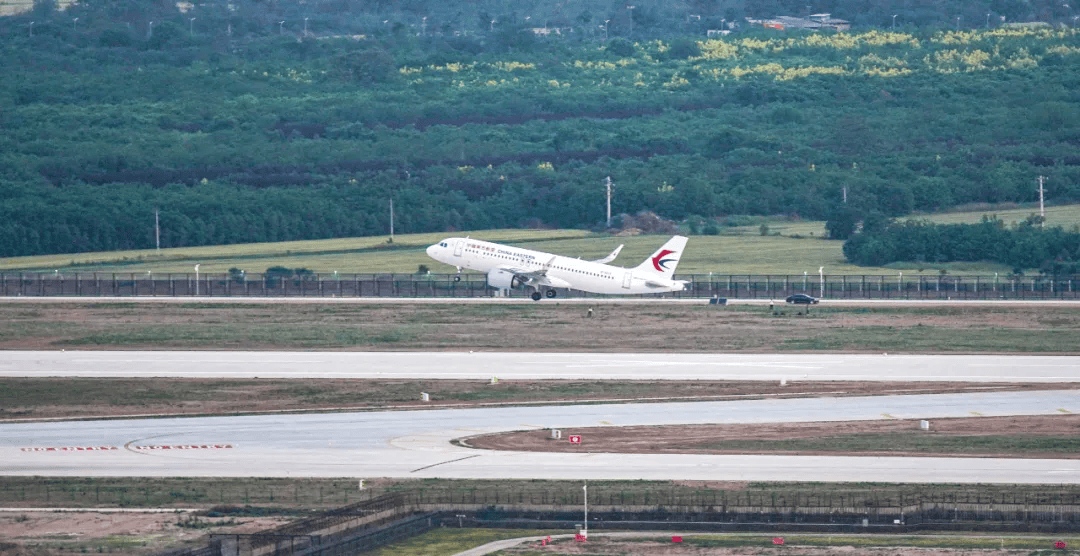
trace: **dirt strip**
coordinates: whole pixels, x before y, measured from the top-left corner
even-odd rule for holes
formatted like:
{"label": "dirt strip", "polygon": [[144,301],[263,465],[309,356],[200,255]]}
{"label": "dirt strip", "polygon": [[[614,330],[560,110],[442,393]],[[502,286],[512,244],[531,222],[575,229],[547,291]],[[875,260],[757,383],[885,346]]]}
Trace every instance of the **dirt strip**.
{"label": "dirt strip", "polygon": [[[735,454],[758,453],[804,455],[819,455],[989,457],[1080,459],[1080,454],[1073,452],[1006,451],[964,452],[915,450],[806,450],[792,451],[781,448],[725,449],[724,443],[747,441],[783,441],[795,439],[821,439],[844,440],[860,435],[877,435],[900,434],[939,437],[1080,437],[1080,415],[1059,415],[961,418],[932,420],[929,431],[920,431],[920,420],[893,419],[889,420],[791,423],[576,428],[561,431],[562,439],[553,440],[549,431],[541,430],[475,437],[465,440],[468,446],[481,449],[546,452],[597,453],[630,453]],[[581,444],[568,442],[571,435],[581,437]]]}

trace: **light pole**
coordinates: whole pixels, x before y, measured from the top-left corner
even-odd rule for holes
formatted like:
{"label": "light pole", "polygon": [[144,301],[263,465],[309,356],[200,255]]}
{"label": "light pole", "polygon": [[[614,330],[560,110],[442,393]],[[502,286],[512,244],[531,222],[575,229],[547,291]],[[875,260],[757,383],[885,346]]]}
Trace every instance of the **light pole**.
{"label": "light pole", "polygon": [[308,35],[308,17],[304,17],[304,36],[307,37]]}
{"label": "light pole", "polygon": [[807,289],[808,271],[804,271],[803,291],[805,292]]}
{"label": "light pole", "polygon": [[587,539],[588,519],[588,513],[587,490],[587,483],[583,486],[584,496],[584,525],[582,533],[583,538]]}
{"label": "light pole", "polygon": [[610,20],[610,19],[606,20],[605,21],[604,29],[605,33],[605,41],[607,41],[609,37],[608,32],[608,28]]}
{"label": "light pole", "polygon": [[989,28],[989,20],[991,13],[987,13],[986,16],[986,28]]}
{"label": "light pole", "polygon": [[959,31],[959,27],[961,16],[957,16],[956,19],[956,30]]}
{"label": "light pole", "polygon": [[189,36],[193,37],[193,23],[196,19],[197,18],[193,17],[189,19]]}
{"label": "light pole", "polygon": [[489,32],[492,32],[493,30],[493,26],[496,21],[494,19],[490,21]]}
{"label": "light pole", "polygon": [[193,266],[196,274],[195,291],[195,295],[199,297],[199,268],[200,266],[201,265],[197,264]]}
{"label": "light pole", "polygon": [[29,37],[33,38],[33,26],[35,22],[34,21],[30,21],[29,24]]}
{"label": "light pole", "polygon": [[898,14],[894,14],[893,16],[892,14],[892,31],[895,31],[895,28],[896,18]]}
{"label": "light pole", "polygon": [[824,297],[824,287],[823,266],[819,268],[819,281],[820,285],[819,298]]}
{"label": "light pole", "polygon": [[636,7],[632,5],[628,6],[627,7],[627,8],[630,12],[630,24],[629,35],[632,36],[633,30],[633,11]]}
{"label": "light pole", "polygon": [[148,39],[152,37],[153,29],[153,21],[149,21],[148,28],[148,33],[147,37]]}
{"label": "light pole", "polygon": [[426,24],[427,16],[422,17],[422,35],[426,37]]}
{"label": "light pole", "polygon": [[285,21],[283,20],[281,21],[279,21],[279,35],[283,35],[283,25]]}
{"label": "light pole", "polygon": [[76,17],[73,20],[73,32],[77,32],[77,23],[79,19],[80,18]]}

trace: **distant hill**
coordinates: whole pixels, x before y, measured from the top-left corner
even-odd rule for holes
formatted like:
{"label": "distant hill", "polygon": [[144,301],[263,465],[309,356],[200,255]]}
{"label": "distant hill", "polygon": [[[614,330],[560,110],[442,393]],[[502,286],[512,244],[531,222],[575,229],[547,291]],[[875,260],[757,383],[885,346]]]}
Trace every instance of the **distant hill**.
{"label": "distant hill", "polygon": [[[128,1],[59,9],[39,1],[28,14],[0,19],[0,63],[5,68],[0,97],[0,256],[152,248],[156,210],[163,248],[378,235],[389,230],[389,200],[393,199],[398,233],[504,228],[603,228],[606,177],[615,184],[611,210],[617,215],[649,210],[669,219],[709,223],[730,215],[786,215],[824,221],[841,207],[893,216],[972,203],[1027,203],[1038,199],[1036,177],[1045,176],[1047,199],[1056,204],[1080,201],[1080,73],[1078,35],[1071,27],[1013,28],[967,16],[922,27],[868,22],[839,1],[824,7],[856,24],[851,32],[780,32],[741,25],[724,38],[707,39],[704,33],[751,11],[740,3],[700,5],[706,15],[588,3],[580,11],[525,15],[502,5],[473,6],[473,15],[449,13],[443,4],[390,5],[349,3],[308,5],[241,1],[231,4],[192,4],[182,13],[175,4]],[[1066,15],[1047,12],[1045,21],[1061,21]]]}

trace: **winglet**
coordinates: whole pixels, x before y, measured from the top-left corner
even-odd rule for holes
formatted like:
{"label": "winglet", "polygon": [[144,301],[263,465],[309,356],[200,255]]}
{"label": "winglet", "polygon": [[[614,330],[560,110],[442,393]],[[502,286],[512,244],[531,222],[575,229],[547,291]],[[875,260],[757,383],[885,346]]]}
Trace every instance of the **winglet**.
{"label": "winglet", "polygon": [[605,264],[609,263],[615,259],[621,251],[624,246],[622,243],[617,248],[604,258],[592,261],[596,263]]}

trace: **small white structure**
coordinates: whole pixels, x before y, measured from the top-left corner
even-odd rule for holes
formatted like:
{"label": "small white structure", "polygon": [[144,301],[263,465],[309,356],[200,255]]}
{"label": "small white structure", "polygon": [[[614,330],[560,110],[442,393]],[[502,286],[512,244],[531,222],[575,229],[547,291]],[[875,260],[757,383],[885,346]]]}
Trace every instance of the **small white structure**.
{"label": "small white structure", "polygon": [[429,393],[423,392],[421,394],[421,401],[425,402],[429,402],[430,401],[430,397]]}

